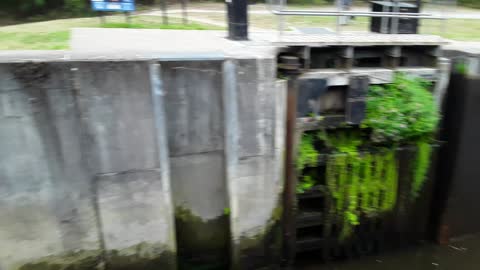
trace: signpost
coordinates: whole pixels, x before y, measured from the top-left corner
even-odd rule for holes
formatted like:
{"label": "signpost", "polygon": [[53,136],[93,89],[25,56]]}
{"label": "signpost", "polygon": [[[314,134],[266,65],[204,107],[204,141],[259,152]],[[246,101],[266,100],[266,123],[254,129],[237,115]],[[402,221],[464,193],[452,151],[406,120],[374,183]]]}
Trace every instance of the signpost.
{"label": "signpost", "polygon": [[[106,12],[116,11],[119,12],[125,12],[127,23],[130,23],[130,15],[129,17],[130,12],[135,11],[135,0],[91,0],[92,9],[95,11]],[[103,14],[100,14],[100,18],[102,23],[104,23],[104,19]]]}
{"label": "signpost", "polygon": [[130,12],[135,11],[135,0],[91,0],[92,5],[92,9],[95,11],[113,11]]}

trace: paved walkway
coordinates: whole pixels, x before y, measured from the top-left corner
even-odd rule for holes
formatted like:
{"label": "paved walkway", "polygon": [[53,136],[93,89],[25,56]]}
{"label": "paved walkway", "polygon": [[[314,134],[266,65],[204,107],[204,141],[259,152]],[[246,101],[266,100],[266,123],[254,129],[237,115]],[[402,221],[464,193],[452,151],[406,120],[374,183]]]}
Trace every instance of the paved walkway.
{"label": "paved walkway", "polygon": [[[100,28],[73,28],[71,35],[71,50],[76,51],[120,53],[127,52],[144,52],[185,54],[202,53],[219,53],[225,55],[238,55],[243,54],[258,55],[259,50],[268,49],[274,50],[275,46],[322,46],[336,44],[365,46],[374,45],[388,45],[392,44],[405,45],[435,45],[444,44],[444,40],[438,36],[426,35],[387,35],[375,33],[359,32],[344,32],[340,35],[322,34],[311,34],[307,35],[290,31],[279,37],[277,32],[273,30],[251,32],[248,41],[233,41],[226,39],[227,32],[223,31],[168,30],[150,29],[122,29]],[[266,57],[273,57],[274,53],[270,52]]]}
{"label": "paved walkway", "polygon": [[445,46],[446,49],[453,50],[459,50],[467,52],[471,54],[473,54],[480,55],[480,42],[469,42],[457,41],[453,41],[447,46]]}

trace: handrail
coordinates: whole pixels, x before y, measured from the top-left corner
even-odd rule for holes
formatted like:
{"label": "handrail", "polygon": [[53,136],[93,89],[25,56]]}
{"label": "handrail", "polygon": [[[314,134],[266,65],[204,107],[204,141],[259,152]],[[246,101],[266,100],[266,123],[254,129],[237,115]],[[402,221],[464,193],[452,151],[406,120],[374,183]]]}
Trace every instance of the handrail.
{"label": "handrail", "polygon": [[[338,0],[336,1],[338,9],[337,11],[329,11],[307,10],[298,10],[284,9],[287,0],[278,0],[281,2],[278,4],[273,4],[272,1],[274,0],[266,0],[267,8],[271,13],[277,16],[294,16],[327,16],[338,17],[345,16],[368,17],[394,18],[393,21],[395,32],[396,33],[398,29],[398,19],[403,18],[428,19],[441,20],[447,20],[447,18],[443,16],[435,16],[429,13],[405,13],[399,12],[399,6],[395,4],[393,12],[372,12],[367,11],[363,12],[355,11],[343,11],[338,4]],[[283,31],[283,27],[284,21],[280,18],[278,22],[278,27],[279,35],[281,36]],[[340,28],[338,18],[337,21],[337,31],[338,33]],[[382,19],[382,26],[386,23],[384,23]],[[399,3],[395,0],[394,3]]]}
{"label": "handrail", "polygon": [[432,14],[428,13],[412,13],[392,12],[379,12],[361,11],[363,12],[355,11],[329,11],[309,10],[285,10],[281,9],[283,10],[269,10],[274,13],[277,11],[300,12],[306,12],[325,13],[333,13],[340,12],[351,15],[352,14],[358,13],[367,14],[374,14],[372,15],[379,14],[384,14],[386,13],[392,15],[399,15],[399,16],[403,15],[422,16],[432,16]]}
{"label": "handrail", "polygon": [[285,10],[271,10],[272,13],[276,15],[289,16],[347,16],[370,17],[382,17],[405,18],[435,19],[440,20],[447,19],[442,16],[434,16],[430,14],[419,15],[410,13],[383,12],[366,12],[344,11],[317,11]]}

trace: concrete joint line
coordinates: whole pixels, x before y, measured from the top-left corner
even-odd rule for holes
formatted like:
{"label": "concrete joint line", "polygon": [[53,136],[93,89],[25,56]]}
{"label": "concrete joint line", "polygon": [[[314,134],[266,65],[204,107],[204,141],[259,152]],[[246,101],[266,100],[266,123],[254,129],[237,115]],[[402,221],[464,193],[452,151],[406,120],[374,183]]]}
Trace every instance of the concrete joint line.
{"label": "concrete joint line", "polygon": [[161,172],[161,169],[159,168],[152,168],[148,169],[148,168],[146,169],[134,169],[125,171],[113,172],[100,173],[96,175],[97,177],[106,176],[112,176],[119,175],[136,173],[143,172]]}
{"label": "concrete joint line", "polygon": [[223,72],[216,71],[218,70],[206,69],[189,68],[187,67],[173,67],[172,69],[182,70],[191,71],[206,73],[211,73],[220,74]]}

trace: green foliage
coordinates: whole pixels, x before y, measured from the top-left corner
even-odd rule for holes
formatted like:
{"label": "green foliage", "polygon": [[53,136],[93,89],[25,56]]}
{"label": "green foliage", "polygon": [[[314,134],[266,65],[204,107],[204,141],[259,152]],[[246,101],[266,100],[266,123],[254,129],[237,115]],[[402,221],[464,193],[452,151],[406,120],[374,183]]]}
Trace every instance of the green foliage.
{"label": "green foliage", "polygon": [[464,6],[474,8],[480,8],[480,1],[476,0],[458,0],[458,4]]}
{"label": "green foliage", "polygon": [[414,78],[400,73],[396,75],[393,83],[382,86],[375,86],[371,87],[368,95],[367,108],[367,116],[362,125],[363,128],[369,128],[372,130],[371,139],[374,142],[396,142],[413,140],[426,135],[431,134],[435,131],[440,117],[438,109],[434,101],[433,96],[428,90],[429,86],[427,82],[419,78]]}
{"label": "green foliage", "polygon": [[306,175],[302,177],[301,182],[300,180],[296,187],[296,192],[299,193],[304,193],[304,192],[309,190],[314,187],[315,183],[312,176],[308,175]]}
{"label": "green foliage", "polygon": [[64,3],[64,7],[65,11],[73,15],[81,15],[86,13],[90,10],[90,6],[86,4],[88,3],[87,2],[83,0],[65,0]]}
{"label": "green foliage", "polygon": [[455,64],[454,67],[455,72],[457,72],[459,74],[466,75],[468,71],[468,68],[466,63],[464,62],[459,62]]}
{"label": "green foliage", "polygon": [[425,182],[430,163],[430,159],[432,148],[429,142],[424,140],[422,140],[417,142],[417,155],[415,164],[415,168],[413,174],[413,179],[411,191],[411,198],[413,199],[417,198]]}
{"label": "green foliage", "polygon": [[333,135],[329,136],[326,131],[323,130],[318,133],[318,138],[325,142],[326,146],[333,149],[338,152],[348,154],[355,154],[359,146],[364,142],[359,131],[351,130],[345,130],[337,132]]}
{"label": "green foliage", "polygon": [[[317,165],[318,161],[318,157],[319,153],[317,151],[314,146],[314,136],[310,134],[303,134],[300,144],[299,148],[296,162],[296,166],[297,170],[300,174],[305,167],[313,167]],[[303,193],[311,188],[315,185],[315,181],[311,175],[301,175],[296,187],[297,193]]]}
{"label": "green foliage", "polygon": [[42,7],[46,4],[46,1],[44,0],[21,0],[18,6],[21,11],[26,12],[32,10],[38,9]]}
{"label": "green foliage", "polygon": [[231,211],[232,210],[228,207],[225,207],[223,213],[224,211],[224,215],[230,215]]}
{"label": "green foliage", "polygon": [[[370,128],[372,131],[371,139],[375,142],[415,142],[418,148],[413,174],[411,196],[413,199],[417,197],[424,183],[429,166],[429,161],[431,154],[431,147],[428,142],[437,127],[440,117],[438,108],[434,101],[433,96],[428,90],[428,83],[419,78],[413,78],[403,74],[397,74],[393,83],[383,87],[377,86],[370,87],[369,95],[367,105],[367,118],[362,124],[362,128]],[[457,72],[466,73],[466,65],[456,65]]]}
{"label": "green foliage", "polygon": [[312,166],[312,167],[316,165],[318,161],[318,153],[313,144],[314,140],[314,139],[313,135],[307,134],[303,134],[300,144],[297,157],[296,163],[296,167],[298,171],[300,171],[304,169],[304,168],[308,166]]}
{"label": "green foliage", "polygon": [[[340,239],[345,239],[352,233],[353,227],[360,224],[360,215],[372,216],[377,215],[383,212],[392,210],[396,202],[398,180],[395,150],[388,150],[373,154],[367,153],[362,155],[358,152],[358,148],[363,142],[359,132],[353,131],[341,131],[334,135],[327,136],[324,131],[320,136],[329,147],[333,147],[333,153],[328,157],[326,171],[326,178],[327,186],[331,194],[334,201],[334,211],[342,217],[342,229],[340,235]],[[380,199],[381,194],[384,194],[384,200]]]}
{"label": "green foliage", "polygon": [[[398,167],[395,155],[395,150],[388,150],[385,159],[386,164],[385,171],[385,175],[383,183],[384,184],[383,188],[385,196],[383,202],[380,207],[381,207],[382,211],[389,211],[393,209],[396,203],[397,198],[398,178]],[[382,178],[380,178],[379,181],[382,181]]]}
{"label": "green foliage", "polygon": [[18,18],[23,18],[34,15],[42,14],[52,9],[58,8],[62,6],[64,0],[0,0],[0,12],[5,12],[5,15]]}

